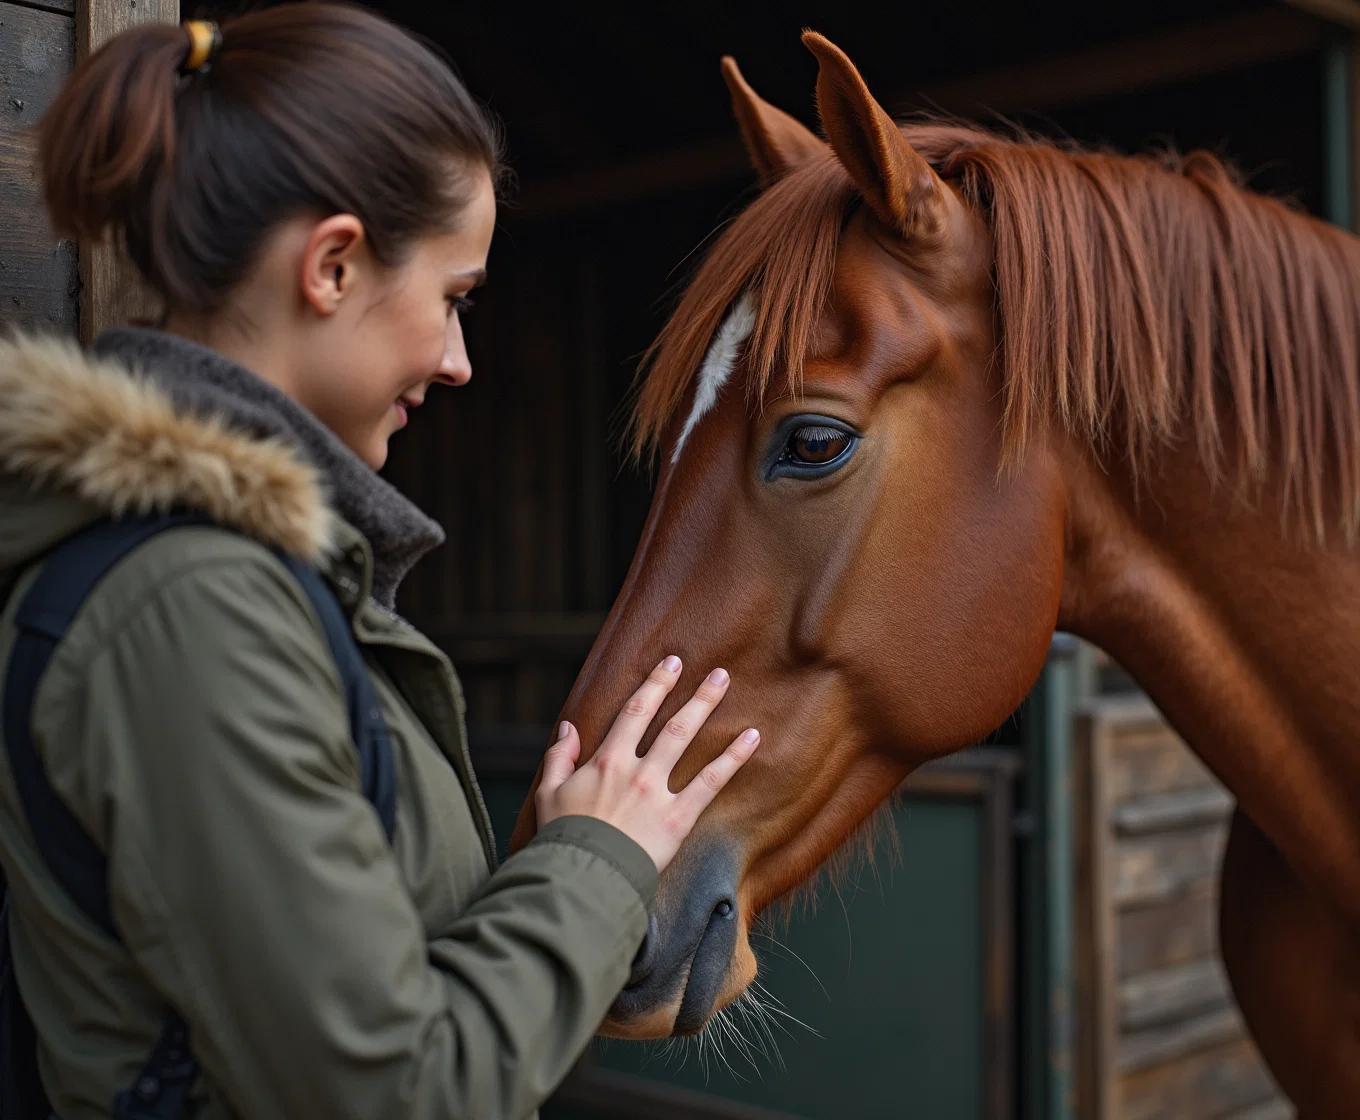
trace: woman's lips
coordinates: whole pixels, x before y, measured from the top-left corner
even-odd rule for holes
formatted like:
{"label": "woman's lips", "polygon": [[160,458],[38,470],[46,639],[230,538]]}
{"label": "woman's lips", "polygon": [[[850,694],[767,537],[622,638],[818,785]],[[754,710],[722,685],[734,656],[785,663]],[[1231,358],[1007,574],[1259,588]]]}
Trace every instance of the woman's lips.
{"label": "woman's lips", "polygon": [[398,413],[399,427],[404,427],[409,419],[409,412],[423,404],[423,398],[409,398],[401,395],[394,403],[394,407]]}

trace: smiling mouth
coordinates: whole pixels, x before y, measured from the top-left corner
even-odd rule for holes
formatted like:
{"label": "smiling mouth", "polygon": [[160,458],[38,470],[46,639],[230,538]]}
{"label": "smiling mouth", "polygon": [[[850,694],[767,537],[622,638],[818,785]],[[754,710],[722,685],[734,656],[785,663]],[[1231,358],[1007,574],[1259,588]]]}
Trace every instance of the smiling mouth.
{"label": "smiling mouth", "polygon": [[405,427],[409,419],[409,414],[412,409],[419,407],[422,401],[418,400],[414,400],[404,397],[399,397],[394,403],[394,407],[398,415],[399,423],[399,427]]}

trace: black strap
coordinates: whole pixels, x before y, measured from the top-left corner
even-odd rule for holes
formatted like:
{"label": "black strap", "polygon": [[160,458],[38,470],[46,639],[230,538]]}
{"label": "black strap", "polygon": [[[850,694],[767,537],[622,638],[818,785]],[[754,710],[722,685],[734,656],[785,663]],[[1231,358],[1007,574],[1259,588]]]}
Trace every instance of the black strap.
{"label": "black strap", "polygon": [[[15,640],[3,689],[3,734],[19,796],[36,844],[50,869],[82,911],[117,941],[122,942],[109,906],[106,858],[49,785],[31,736],[31,714],[38,686],[56,648],[94,586],[124,557],[151,537],[177,526],[213,523],[200,515],[173,513],[99,523],[61,543],[48,558],[17,611]],[[279,554],[317,612],[342,682],[364,793],[375,809],[390,842],[395,826],[396,780],[389,733],[373,685],[347,619],[334,594],[317,570],[283,553]],[[173,1010],[167,1017],[159,1039],[132,1088],[118,1094],[113,1103],[113,1120],[174,1120],[181,1115],[197,1071],[184,1020]],[[31,1024],[13,976],[8,940],[9,893],[5,890],[0,933],[0,983],[5,985],[7,1013],[0,1024],[0,1054],[11,1058],[35,1046]],[[34,1064],[29,1070],[0,1070],[0,1118],[42,1116],[47,1108]]]}
{"label": "black strap", "polygon": [[3,694],[3,733],[19,797],[39,851],[51,871],[78,906],[111,937],[120,939],[109,908],[106,858],[49,784],[31,736],[31,715],[37,688],[56,648],[92,589],[115,564],[145,540],[174,526],[203,520],[187,514],[101,523],[69,538],[50,555],[18,608],[15,618],[16,635]]}
{"label": "black strap", "polygon": [[351,625],[334,594],[316,569],[282,552],[279,556],[307,595],[319,617],[341,679],[350,718],[352,738],[358,755],[361,785],[365,795],[377,812],[388,840],[392,840],[395,826],[396,776],[389,733],[374,686],[353,635]]}
{"label": "black strap", "polygon": [[[0,908],[0,1120],[30,1120],[50,1120],[51,1109],[42,1086],[36,1061],[18,1061],[21,1055],[36,1055],[36,1036],[32,1022],[22,1001],[14,974],[9,942],[9,913],[12,905],[8,889],[4,888]],[[0,874],[0,888],[4,887],[4,879]]]}

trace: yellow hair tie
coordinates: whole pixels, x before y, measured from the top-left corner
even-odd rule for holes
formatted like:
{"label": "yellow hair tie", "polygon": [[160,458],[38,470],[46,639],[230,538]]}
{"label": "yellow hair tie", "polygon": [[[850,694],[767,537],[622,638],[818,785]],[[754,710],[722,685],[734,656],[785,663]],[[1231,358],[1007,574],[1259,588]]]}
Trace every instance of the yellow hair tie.
{"label": "yellow hair tie", "polygon": [[210,21],[186,21],[183,26],[190,40],[190,49],[180,69],[186,73],[196,71],[209,64],[221,46],[221,33],[217,23]]}

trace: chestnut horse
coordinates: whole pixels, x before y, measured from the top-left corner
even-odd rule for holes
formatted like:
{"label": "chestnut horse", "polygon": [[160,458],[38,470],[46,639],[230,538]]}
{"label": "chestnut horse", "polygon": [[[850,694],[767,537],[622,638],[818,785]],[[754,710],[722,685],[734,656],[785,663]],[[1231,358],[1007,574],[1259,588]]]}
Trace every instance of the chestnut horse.
{"label": "chestnut horse", "polygon": [[[766,188],[716,243],[655,346],[637,404],[636,445],[661,451],[656,495],[627,580],[562,712],[596,743],[638,679],[666,653],[681,654],[691,684],[715,664],[731,670],[732,689],[675,771],[677,789],[749,724],[763,730],[763,746],[707,812],[661,881],[652,932],[603,1030],[627,1038],[692,1033],[751,984],[758,967],[747,937],[756,913],[812,874],[921,762],[974,743],[1010,715],[1038,679],[1055,626],[1090,639],[1123,664],[1238,801],[1223,869],[1220,941],[1248,1026],[1279,1081],[1307,1117],[1354,1117],[1360,1109],[1360,555],[1360,241],[1240,187],[1213,157],[1124,158],[945,124],[894,124],[836,46],[810,32],[824,141],[756,96],[725,59],[740,128]],[[520,844],[534,831],[532,796],[516,830]],[[689,690],[681,684],[658,719],[669,719]]]}

